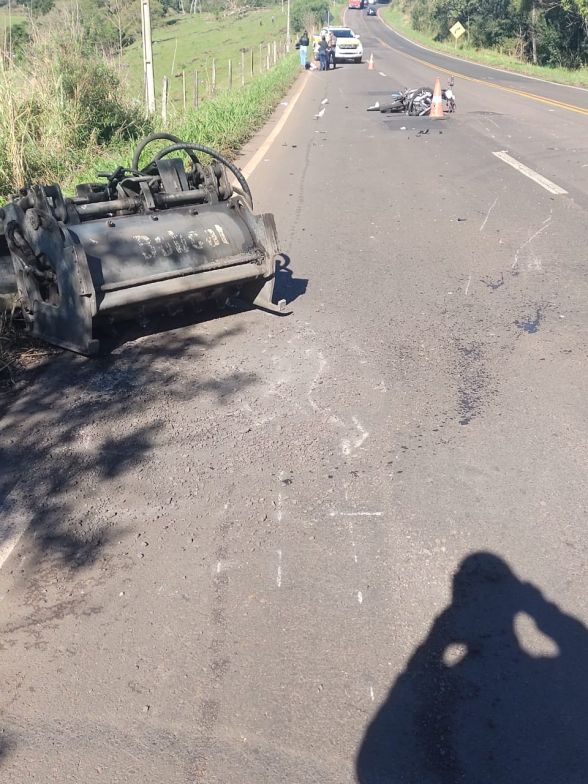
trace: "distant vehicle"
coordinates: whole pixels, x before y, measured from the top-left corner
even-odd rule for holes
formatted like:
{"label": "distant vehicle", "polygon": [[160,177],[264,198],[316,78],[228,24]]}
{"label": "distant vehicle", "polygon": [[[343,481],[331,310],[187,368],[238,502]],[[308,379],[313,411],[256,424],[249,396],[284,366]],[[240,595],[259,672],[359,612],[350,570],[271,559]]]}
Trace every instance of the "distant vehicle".
{"label": "distant vehicle", "polygon": [[364,0],[348,0],[348,9],[356,9],[360,10],[364,8]]}
{"label": "distant vehicle", "polygon": [[324,34],[326,38],[332,32],[336,38],[335,57],[336,62],[352,61],[356,63],[361,63],[363,54],[363,47],[358,35],[355,34],[351,28],[343,27],[334,27],[333,26],[323,28],[318,37],[318,41]]}
{"label": "distant vehicle", "polygon": [[367,16],[377,16],[377,12],[375,7],[373,6],[375,5],[369,5],[367,11]]}

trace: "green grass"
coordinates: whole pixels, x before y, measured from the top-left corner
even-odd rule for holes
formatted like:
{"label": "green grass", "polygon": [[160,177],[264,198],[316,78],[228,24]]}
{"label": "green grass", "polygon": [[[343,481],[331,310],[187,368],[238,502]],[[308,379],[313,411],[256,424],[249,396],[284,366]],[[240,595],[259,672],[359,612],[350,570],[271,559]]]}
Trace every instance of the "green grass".
{"label": "green grass", "polygon": [[[268,72],[261,75],[243,88],[224,92],[202,104],[198,109],[191,108],[185,114],[178,112],[171,116],[166,130],[187,141],[198,142],[214,148],[228,157],[233,158],[242,146],[259,130],[295,80],[300,71],[297,54],[291,53]],[[113,170],[116,165],[130,165],[132,154],[136,144],[134,140],[111,146],[101,155],[95,156],[84,165],[71,171],[64,183],[67,192],[71,192],[75,183],[82,181],[95,181],[95,170]],[[148,150],[152,153],[158,148],[154,146]]]}
{"label": "green grass", "polygon": [[[62,47],[63,30],[59,26],[48,31],[42,47],[36,46],[22,66],[0,70],[0,192],[0,200],[13,193],[26,182],[59,182],[69,193],[77,182],[96,180],[95,170],[111,170],[118,164],[129,165],[138,136],[163,127],[159,103],[157,115],[146,121],[141,86],[134,91],[129,89],[123,72],[121,86],[116,65],[106,63],[99,57],[86,57],[80,46]],[[189,141],[202,142],[233,156],[264,122],[295,79],[299,70],[298,55],[294,49],[267,70],[267,47],[263,50],[263,73],[259,72],[259,39],[267,40],[279,31],[282,19],[280,6],[251,12],[240,18],[229,17],[219,21],[211,14],[201,14],[156,28],[153,38],[163,46],[172,44],[162,40],[164,30],[171,29],[178,40],[174,71],[182,68],[189,53],[196,60],[194,41],[199,45],[201,58],[206,58],[211,51],[237,54],[240,67],[240,49],[248,42],[255,55],[255,76],[251,78],[250,59],[246,85],[241,87],[240,68],[234,68],[233,90],[227,90],[219,65],[216,95],[201,95],[199,108],[192,107],[190,90],[187,111],[183,111],[181,99],[181,79],[175,94],[176,101],[169,104],[166,129]],[[135,79],[142,83],[142,65],[140,61]],[[166,60],[156,55],[156,63],[162,70]]]}
{"label": "green grass", "polygon": [[10,15],[6,6],[2,6],[0,9],[0,34],[4,35],[4,30],[10,23],[15,24],[15,23],[27,21],[28,17],[22,13],[22,8],[18,7],[17,12],[13,7]]}
{"label": "green grass", "polygon": [[[211,13],[176,15],[164,18],[153,31],[153,53],[155,77],[156,99],[160,100],[163,77],[168,76],[170,84],[169,93],[171,102],[178,104],[183,101],[182,72],[186,73],[187,99],[191,105],[194,95],[195,74],[198,70],[199,98],[207,98],[211,91],[213,59],[216,66],[216,91],[220,92],[228,87],[229,59],[232,63],[233,87],[241,87],[241,50],[244,49],[245,81],[249,82],[267,68],[267,43],[270,45],[273,60],[273,41],[284,47],[286,27],[285,3],[283,13],[280,5],[248,11],[242,14],[228,17],[217,17]],[[141,42],[137,41],[126,50],[123,63],[127,71],[127,80],[134,96],[141,98],[143,92],[143,67]],[[251,67],[253,53],[253,78]]]}
{"label": "green grass", "polygon": [[483,64],[564,84],[576,86],[588,86],[588,67],[575,70],[538,66],[521,61],[509,54],[490,49],[476,49],[467,45],[467,35],[462,36],[456,47],[454,43],[434,41],[427,33],[417,31],[412,28],[409,20],[403,12],[395,6],[391,5],[381,8],[380,12],[383,18],[395,29],[409,38],[425,45],[432,49],[474,61]]}

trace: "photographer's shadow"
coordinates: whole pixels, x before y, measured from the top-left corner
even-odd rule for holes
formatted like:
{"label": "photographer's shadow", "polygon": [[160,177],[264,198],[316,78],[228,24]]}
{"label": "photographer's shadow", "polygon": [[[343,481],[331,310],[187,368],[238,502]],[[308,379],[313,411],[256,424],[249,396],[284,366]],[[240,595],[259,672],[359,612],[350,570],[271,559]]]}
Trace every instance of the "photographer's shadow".
{"label": "photographer's shadow", "polygon": [[584,625],[545,599],[537,587],[520,581],[501,558],[483,551],[465,558],[454,577],[452,604],[436,619],[426,640],[416,651],[366,731],[357,760],[357,777],[361,784],[584,784],[588,781],[588,632]]}

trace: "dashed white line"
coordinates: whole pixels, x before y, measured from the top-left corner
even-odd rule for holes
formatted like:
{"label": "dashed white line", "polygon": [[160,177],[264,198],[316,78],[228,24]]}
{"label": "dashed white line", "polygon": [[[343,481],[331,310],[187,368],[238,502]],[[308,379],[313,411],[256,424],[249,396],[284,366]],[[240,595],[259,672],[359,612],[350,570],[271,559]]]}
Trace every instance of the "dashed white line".
{"label": "dashed white line", "polygon": [[383,77],[386,77],[386,74],[383,72],[379,72],[379,75]]}
{"label": "dashed white line", "polygon": [[493,155],[507,164],[542,187],[546,190],[554,195],[566,195],[567,191],[532,169],[523,164],[511,156],[505,151],[493,152]]}
{"label": "dashed white line", "polygon": [[367,511],[344,512],[333,510],[330,513],[330,517],[342,516],[349,517],[362,517],[364,516],[369,517],[373,516],[380,517],[383,513],[380,511],[373,511],[375,512]]}

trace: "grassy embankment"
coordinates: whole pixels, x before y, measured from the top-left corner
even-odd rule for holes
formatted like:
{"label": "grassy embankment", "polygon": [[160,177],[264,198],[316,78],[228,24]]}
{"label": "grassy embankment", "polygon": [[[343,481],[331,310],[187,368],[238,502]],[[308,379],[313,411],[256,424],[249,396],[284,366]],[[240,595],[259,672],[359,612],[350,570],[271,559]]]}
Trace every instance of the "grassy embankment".
{"label": "grassy embankment", "polygon": [[[146,121],[142,100],[142,65],[136,44],[126,52],[117,84],[110,71],[100,72],[99,66],[68,52],[62,65],[55,56],[55,47],[47,44],[45,53],[37,47],[24,67],[0,71],[0,90],[4,97],[0,104],[0,201],[27,181],[58,181],[70,192],[75,182],[95,179],[95,171],[129,163],[137,138],[144,133],[163,128],[160,114]],[[213,53],[218,62],[216,95],[210,96],[202,85],[199,108],[193,107],[191,89],[187,109],[183,111],[181,79],[170,79],[171,94],[176,100],[170,104],[166,129],[185,139],[205,143],[232,157],[263,123],[294,81],[298,71],[296,53],[292,52],[267,70],[267,45],[264,49],[262,74],[259,65],[259,43],[271,43],[271,58],[273,62],[273,40],[284,39],[285,19],[278,4],[275,8],[254,10],[241,17],[218,18],[212,14],[166,19],[153,32],[156,73],[160,76],[178,72],[199,69],[205,84]],[[254,51],[255,76],[246,73],[246,85],[241,87],[240,50],[248,47]],[[223,80],[222,61],[227,68],[229,58],[234,60],[233,89],[227,90],[227,69]]]}
{"label": "grassy embankment", "polygon": [[4,39],[5,30],[8,28],[9,24],[14,24],[26,21],[28,17],[22,13],[22,7],[18,6],[16,13],[13,7],[9,13],[8,6],[2,6],[0,9],[0,33],[3,41]]}
{"label": "grassy embankment", "polygon": [[[269,43],[272,63],[274,40],[279,54],[285,42],[286,18],[279,5],[253,10],[240,15],[235,14],[225,18],[209,13],[174,15],[164,19],[153,31],[153,52],[155,76],[156,98],[160,100],[163,77],[168,76],[170,101],[179,106],[182,101],[182,71],[186,76],[188,104],[193,103],[195,77],[198,72],[199,99],[207,97],[211,93],[213,60],[215,64],[217,92],[227,88],[229,79],[229,59],[232,64],[233,87],[241,87],[241,50],[244,55],[244,76],[246,83],[267,70],[267,56]],[[123,66],[127,72],[127,80],[133,95],[141,98],[143,89],[143,67],[141,42],[137,41],[125,50]]]}
{"label": "grassy embankment", "polygon": [[[242,88],[223,92],[201,104],[198,109],[191,108],[184,112],[176,112],[166,126],[166,130],[188,141],[196,141],[216,149],[232,159],[239,150],[264,123],[294,81],[299,71],[298,63],[293,56],[289,56]],[[130,163],[137,140],[133,139],[119,144],[109,146],[65,179],[66,188],[72,188],[75,182],[92,180],[95,176],[94,172],[100,169],[111,170],[117,165]],[[156,130],[162,128],[161,123],[155,123]]]}
{"label": "grassy embankment", "polygon": [[395,5],[381,7],[380,13],[385,21],[398,32],[417,42],[439,51],[483,64],[552,81],[574,86],[588,86],[588,68],[573,70],[562,68],[543,67],[524,62],[509,54],[490,49],[476,49],[468,45],[466,33],[457,43],[435,41],[425,33],[414,30],[411,26],[409,18]]}

